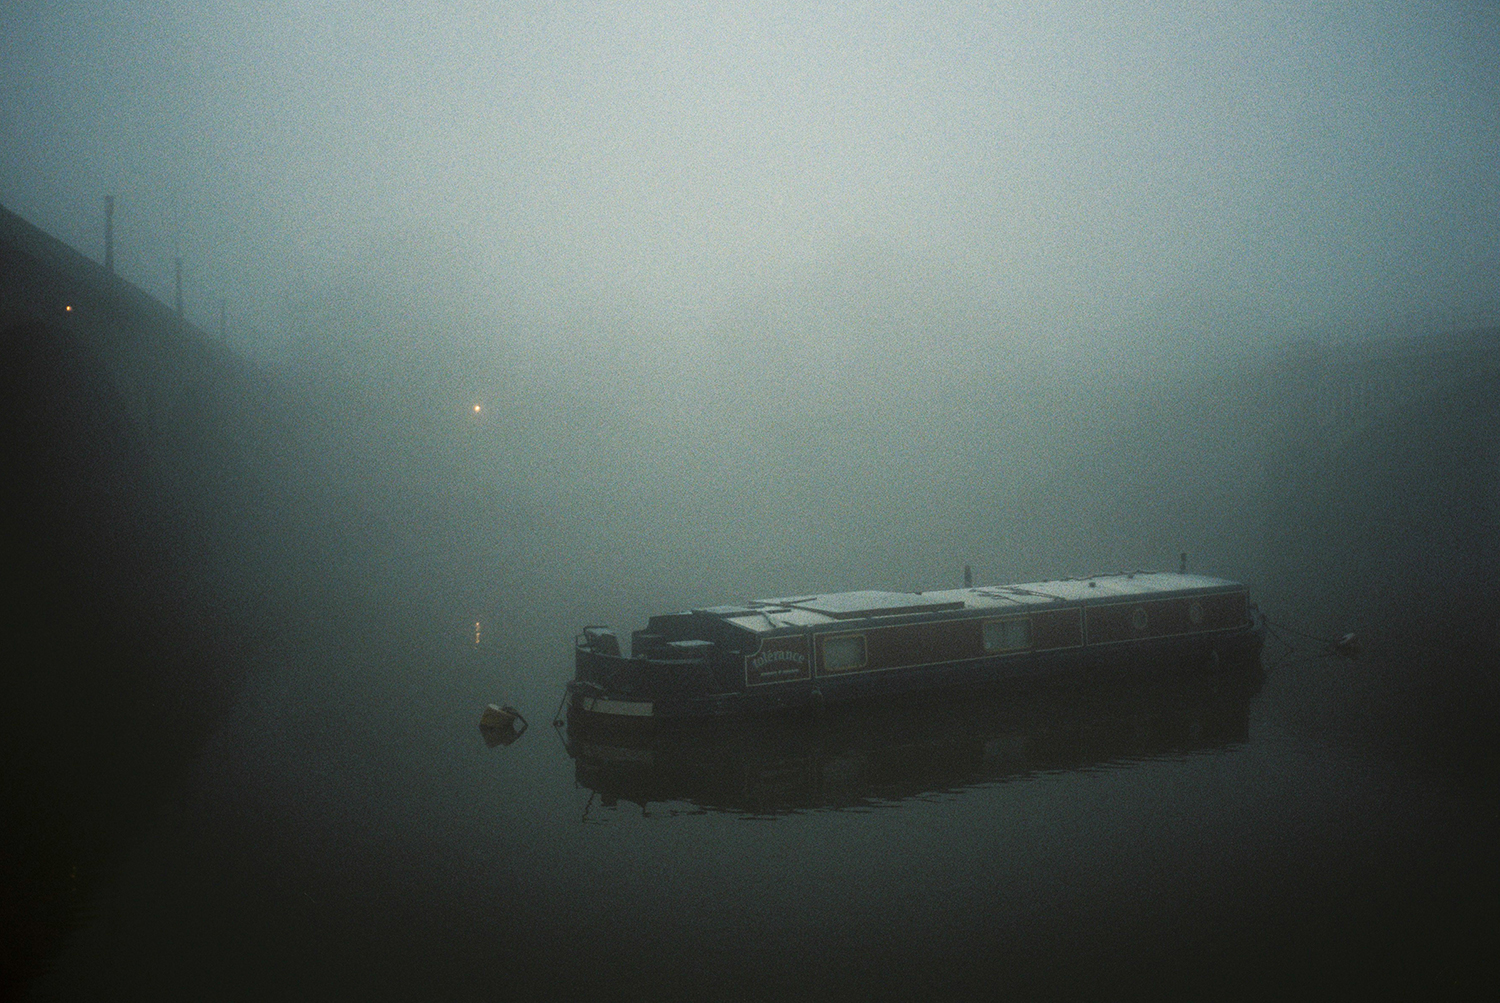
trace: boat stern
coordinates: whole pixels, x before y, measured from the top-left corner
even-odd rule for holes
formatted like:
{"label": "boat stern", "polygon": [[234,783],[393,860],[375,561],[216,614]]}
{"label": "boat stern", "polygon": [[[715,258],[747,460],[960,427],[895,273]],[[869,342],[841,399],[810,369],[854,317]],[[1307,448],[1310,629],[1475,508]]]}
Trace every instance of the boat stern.
{"label": "boat stern", "polygon": [[705,638],[688,636],[670,640],[651,631],[634,632],[629,656],[623,655],[618,637],[606,626],[585,626],[575,639],[575,675],[568,685],[570,714],[593,723],[617,723],[635,727],[658,719],[688,716],[711,716],[729,709],[742,686],[743,660],[739,651],[723,651],[721,645]]}

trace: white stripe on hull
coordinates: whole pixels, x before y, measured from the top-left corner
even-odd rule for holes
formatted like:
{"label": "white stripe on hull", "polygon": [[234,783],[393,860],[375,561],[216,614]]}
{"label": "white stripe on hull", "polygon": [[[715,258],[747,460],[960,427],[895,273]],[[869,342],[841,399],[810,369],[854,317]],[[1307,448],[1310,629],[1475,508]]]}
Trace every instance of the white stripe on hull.
{"label": "white stripe on hull", "polygon": [[645,702],[614,700],[585,696],[580,699],[580,709],[586,712],[609,715],[635,717],[652,717],[654,713],[654,703]]}

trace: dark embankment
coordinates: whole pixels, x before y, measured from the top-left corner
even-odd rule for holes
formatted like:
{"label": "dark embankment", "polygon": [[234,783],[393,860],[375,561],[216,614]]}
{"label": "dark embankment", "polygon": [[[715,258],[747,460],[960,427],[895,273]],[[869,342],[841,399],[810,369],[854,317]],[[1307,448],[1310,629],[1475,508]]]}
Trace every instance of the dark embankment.
{"label": "dark embankment", "polygon": [[6,471],[0,495],[4,524],[6,699],[0,703],[4,805],[0,834],[0,984],[15,988],[46,959],[104,881],[121,849],[168,782],[184,768],[218,712],[228,705],[239,668],[233,625],[215,607],[215,591],[205,577],[204,551],[211,545],[192,506],[208,502],[185,485],[173,485],[169,467],[145,450],[132,431],[129,410],[95,353],[67,332],[37,322],[11,326],[0,339],[0,434]]}
{"label": "dark embankment", "polygon": [[7,471],[0,484],[8,684],[0,719],[0,997],[17,994],[109,892],[110,877],[192,762],[251,673],[299,672],[311,720],[329,709],[354,682],[363,653],[391,646],[417,622],[443,617],[473,622],[474,590],[494,581],[494,560],[469,543],[504,520],[492,497],[465,480],[474,458],[443,424],[458,402],[426,406],[443,392],[408,372],[381,381],[311,360],[281,371],[249,364],[55,241],[8,215],[0,301],[0,452]]}
{"label": "dark embankment", "polygon": [[[1391,394],[1368,422],[1341,441],[1289,465],[1269,507],[1266,533],[1270,572],[1310,625],[1325,633],[1347,629],[1360,631],[1366,655],[1357,663],[1312,658],[1297,667],[1311,694],[1300,706],[1308,727],[1439,769],[1455,778],[1488,785],[1500,774],[1500,597],[1493,576],[1500,563],[1500,370],[1481,364],[1438,386]],[[1319,645],[1291,636],[1292,644],[1313,651]]]}

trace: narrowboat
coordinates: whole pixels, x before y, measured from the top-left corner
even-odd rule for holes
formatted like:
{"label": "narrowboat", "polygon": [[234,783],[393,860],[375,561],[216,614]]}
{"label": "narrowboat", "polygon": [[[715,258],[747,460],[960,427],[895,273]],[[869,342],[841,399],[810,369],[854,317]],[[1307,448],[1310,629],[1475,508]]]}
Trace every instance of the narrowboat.
{"label": "narrowboat", "polygon": [[603,805],[684,802],[702,810],[758,815],[853,808],[959,792],[977,785],[1025,779],[1040,773],[1128,766],[1153,759],[1232,750],[1248,741],[1250,708],[1265,679],[1258,660],[1212,672],[1141,672],[1053,681],[1017,681],[975,691],[937,691],[829,709],[815,719],[790,715],[699,722],[648,730],[575,731],[567,744],[579,785],[592,791]]}
{"label": "narrowboat", "polygon": [[1259,657],[1265,626],[1241,583],[1188,573],[1136,572],[1065,580],[908,593],[870,590],[794,596],[656,615],[631,635],[629,656],[622,653],[618,636],[606,626],[585,626],[575,639],[575,674],[567,693],[570,721],[633,726],[810,709],[868,698],[1097,669],[1176,666],[1209,668]]}

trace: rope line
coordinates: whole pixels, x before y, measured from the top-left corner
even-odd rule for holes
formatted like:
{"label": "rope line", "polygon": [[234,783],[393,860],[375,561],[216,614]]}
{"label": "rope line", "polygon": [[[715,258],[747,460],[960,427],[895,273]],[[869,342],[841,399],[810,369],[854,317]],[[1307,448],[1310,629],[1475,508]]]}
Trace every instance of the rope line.
{"label": "rope line", "polygon": [[1262,612],[1261,619],[1267,633],[1276,639],[1286,650],[1282,660],[1294,654],[1300,650],[1283,636],[1281,631],[1316,642],[1324,646],[1324,650],[1320,654],[1325,657],[1336,656],[1349,658],[1357,656],[1358,646],[1352,633],[1340,638],[1329,638],[1303,631],[1285,624],[1273,624],[1269,618]]}
{"label": "rope line", "polygon": [[[1307,639],[1316,641],[1323,644],[1334,645],[1337,643],[1337,639],[1323,637],[1293,628],[1283,623],[1275,625],[1281,630]],[[1271,630],[1272,624],[1268,616],[1264,618],[1267,628]]]}

